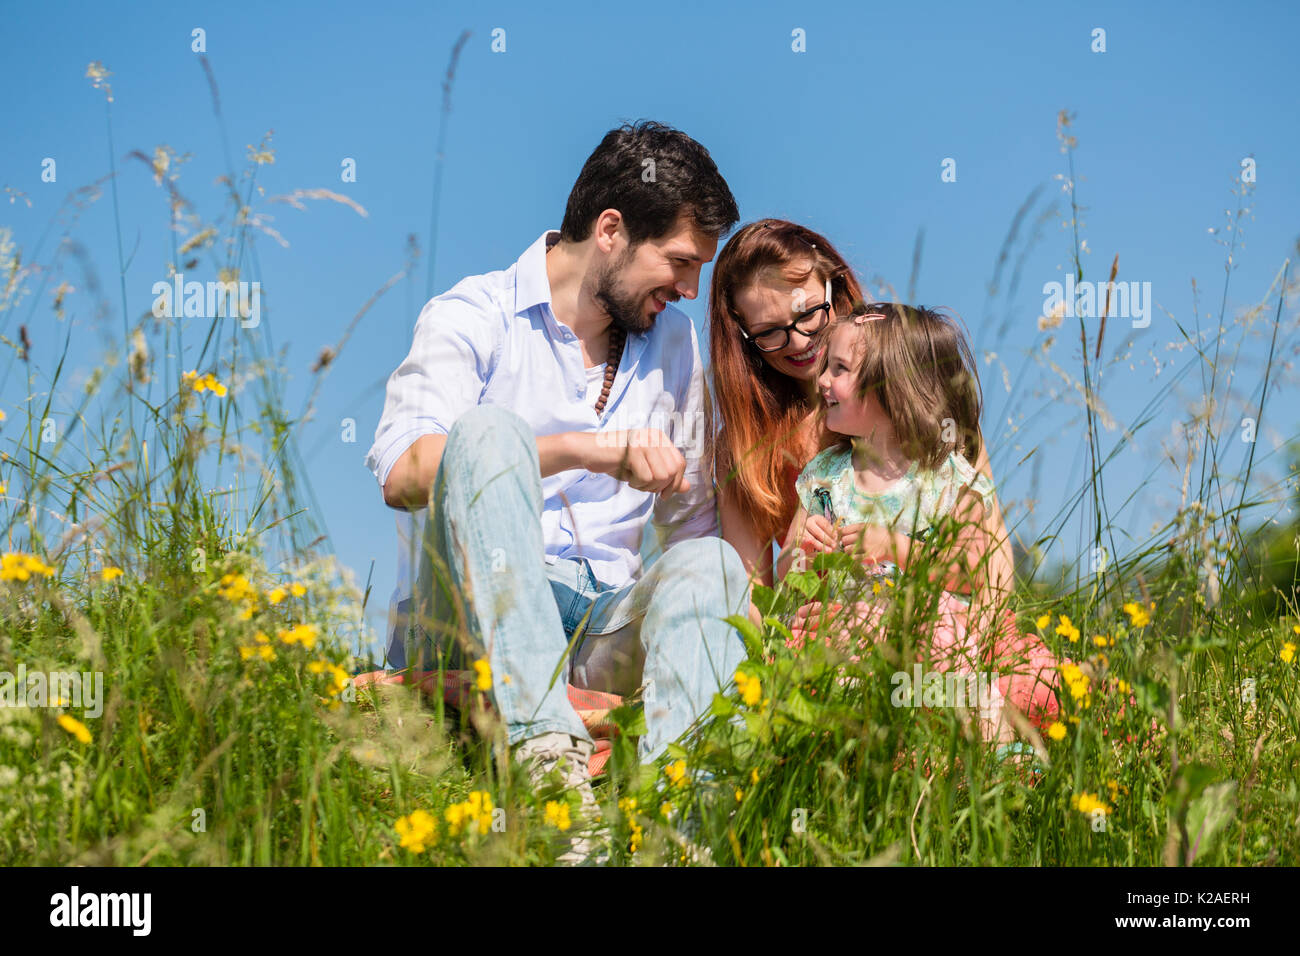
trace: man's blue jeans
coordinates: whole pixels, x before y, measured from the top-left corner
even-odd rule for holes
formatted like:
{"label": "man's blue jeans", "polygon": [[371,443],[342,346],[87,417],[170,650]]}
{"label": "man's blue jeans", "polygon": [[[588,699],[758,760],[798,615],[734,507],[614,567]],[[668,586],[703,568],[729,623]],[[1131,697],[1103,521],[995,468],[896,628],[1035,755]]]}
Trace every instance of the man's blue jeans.
{"label": "man's blue jeans", "polygon": [[[702,538],[675,543],[634,583],[615,589],[596,582],[585,559],[545,562],[540,518],[543,502],[536,439],[524,419],[498,406],[480,405],[463,414],[450,430],[434,485],[414,599],[417,645],[408,649],[406,660],[418,667],[439,652],[451,666],[463,666],[466,657],[487,657],[492,667],[494,700],[506,723],[510,744],[556,730],[585,740],[590,738],[568,699],[566,684],[626,694],[642,685],[647,731],[639,746],[643,761],[655,758],[709,709],[714,693],[726,689],[746,652],[738,632],[721,618],[748,611],[748,579],[737,552],[721,538]],[[588,620],[572,659],[563,659],[574,632],[585,616]]]}

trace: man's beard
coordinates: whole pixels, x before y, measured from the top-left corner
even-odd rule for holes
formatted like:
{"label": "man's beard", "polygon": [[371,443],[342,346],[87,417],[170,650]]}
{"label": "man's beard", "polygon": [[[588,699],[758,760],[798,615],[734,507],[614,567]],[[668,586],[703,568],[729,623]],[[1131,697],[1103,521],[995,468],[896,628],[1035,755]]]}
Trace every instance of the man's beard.
{"label": "man's beard", "polygon": [[631,257],[631,249],[627,249],[619,260],[606,268],[599,277],[594,295],[595,301],[603,307],[610,319],[612,325],[629,333],[642,333],[650,329],[654,323],[654,316],[648,316],[644,313],[642,301],[627,295],[616,280],[616,276],[621,273]]}

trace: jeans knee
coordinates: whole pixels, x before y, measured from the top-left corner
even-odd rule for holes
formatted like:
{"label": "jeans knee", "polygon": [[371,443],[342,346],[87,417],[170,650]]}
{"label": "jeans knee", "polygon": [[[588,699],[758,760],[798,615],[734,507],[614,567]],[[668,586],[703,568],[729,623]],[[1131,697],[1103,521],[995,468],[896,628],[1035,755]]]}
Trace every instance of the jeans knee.
{"label": "jeans knee", "polygon": [[537,470],[536,439],[530,427],[522,417],[504,407],[487,404],[474,406],[459,417],[449,432],[440,467],[452,469],[489,469],[494,473],[512,465],[530,464]]}
{"label": "jeans knee", "polygon": [[711,584],[716,581],[729,604],[742,605],[742,597],[747,602],[749,581],[742,559],[730,543],[721,538],[703,537],[679,542],[666,551],[660,560],[665,563],[664,572],[674,576],[693,577]]}

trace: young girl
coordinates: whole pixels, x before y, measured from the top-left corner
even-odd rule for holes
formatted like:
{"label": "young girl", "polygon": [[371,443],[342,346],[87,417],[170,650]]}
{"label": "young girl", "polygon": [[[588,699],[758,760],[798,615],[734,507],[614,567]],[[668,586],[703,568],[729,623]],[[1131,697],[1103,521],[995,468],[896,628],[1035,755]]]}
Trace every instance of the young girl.
{"label": "young girl", "polygon": [[[937,585],[942,585],[935,626],[928,640],[934,669],[996,674],[978,703],[984,737],[1004,743],[1012,739],[1012,716],[1003,712],[1005,700],[1041,726],[1056,715],[1056,661],[1037,638],[1017,635],[1010,614],[998,612],[1010,590],[1012,573],[993,530],[998,526],[991,482],[969,464],[979,453],[980,390],[973,359],[961,331],[949,317],[929,309],[879,303],[859,306],[829,327],[818,382],[826,428],[846,438],[812,458],[796,482],[800,502],[789,541],[776,563],[781,578],[808,553],[841,549],[860,556],[879,593],[896,584],[900,566],[913,565],[928,543],[942,542],[942,553],[930,555]],[[853,608],[855,630],[878,623],[884,608],[868,600]],[[793,647],[800,646],[817,624],[806,616],[795,620]],[[952,519],[951,533],[940,532],[946,519]]]}

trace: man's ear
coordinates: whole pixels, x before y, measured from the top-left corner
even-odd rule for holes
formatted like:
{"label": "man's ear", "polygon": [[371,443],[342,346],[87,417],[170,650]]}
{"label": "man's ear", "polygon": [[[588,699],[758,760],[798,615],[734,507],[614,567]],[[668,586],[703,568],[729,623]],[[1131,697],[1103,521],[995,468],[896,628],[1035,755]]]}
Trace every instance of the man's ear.
{"label": "man's ear", "polygon": [[603,211],[597,218],[593,232],[593,236],[597,246],[605,255],[610,256],[620,251],[622,246],[627,244],[627,237],[620,211],[611,208]]}

